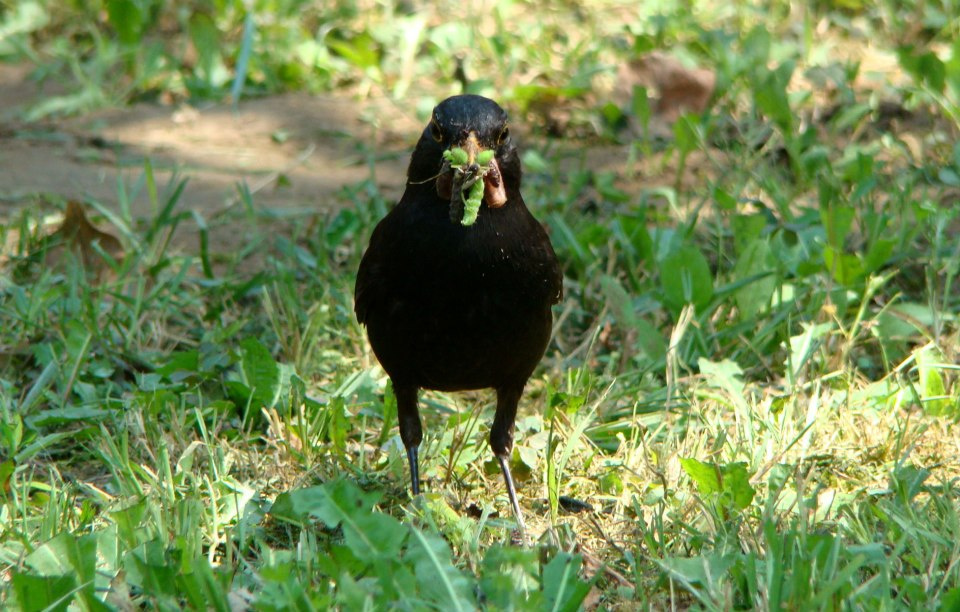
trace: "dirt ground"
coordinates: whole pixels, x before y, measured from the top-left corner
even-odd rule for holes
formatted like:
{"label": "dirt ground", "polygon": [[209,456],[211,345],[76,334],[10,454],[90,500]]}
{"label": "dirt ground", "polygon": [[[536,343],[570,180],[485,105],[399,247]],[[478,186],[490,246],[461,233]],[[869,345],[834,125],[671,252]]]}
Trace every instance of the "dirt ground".
{"label": "dirt ground", "polygon": [[[173,177],[189,179],[178,205],[181,210],[196,210],[208,220],[239,201],[237,185],[244,182],[254,194],[254,205],[268,209],[331,210],[345,204],[335,196],[342,187],[373,177],[382,193],[391,200],[402,194],[408,157],[423,127],[413,110],[386,99],[356,100],[346,96],[323,96],[298,93],[243,100],[235,107],[225,102],[194,107],[141,103],[128,108],[106,110],[72,118],[31,123],[22,122],[23,111],[47,97],[64,93],[54,81],[39,85],[30,79],[30,66],[0,64],[0,221],[9,221],[23,207],[44,205],[54,214],[59,208],[49,203],[94,200],[108,207],[117,207],[119,180],[137,195],[130,201],[133,217],[148,217],[152,211],[142,181],[145,157],[151,161],[161,192]],[[660,158],[643,160],[627,170],[626,146],[608,145],[587,147],[574,143],[565,154],[550,146],[563,167],[586,167],[596,172],[614,171],[619,187],[635,193],[641,189],[673,185],[674,170]],[[211,227],[210,243],[215,250],[227,249],[241,238],[230,224],[219,223]],[[684,182],[703,183],[703,159],[696,152],[688,163]],[[196,245],[196,226],[191,222],[179,227],[173,246]],[[515,125],[522,149],[535,145],[524,138],[525,125]]]}
{"label": "dirt ground", "polygon": [[[297,94],[245,100],[238,105],[212,104],[198,108],[140,104],[129,108],[103,111],[75,118],[26,124],[17,121],[23,109],[56,92],[56,86],[41,88],[29,79],[29,68],[0,64],[0,218],[9,219],[16,210],[48,201],[94,199],[109,207],[117,204],[119,179],[134,187],[142,177],[144,158],[150,158],[160,189],[175,175],[189,180],[178,205],[210,216],[237,202],[237,184],[245,182],[253,193],[256,206],[325,210],[337,205],[335,194],[344,186],[370,178],[369,156],[375,156],[375,180],[386,195],[397,196],[402,190],[409,151],[421,129],[415,117],[387,101],[359,103],[350,99]],[[151,209],[144,188],[130,203],[134,217],[148,215]]]}

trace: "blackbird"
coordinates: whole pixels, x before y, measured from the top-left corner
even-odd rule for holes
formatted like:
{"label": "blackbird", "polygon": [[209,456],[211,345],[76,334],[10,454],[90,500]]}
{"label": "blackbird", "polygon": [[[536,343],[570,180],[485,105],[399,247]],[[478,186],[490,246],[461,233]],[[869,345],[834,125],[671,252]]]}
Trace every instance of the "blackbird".
{"label": "blackbird", "polygon": [[[392,381],[397,402],[399,429],[409,462],[413,495],[419,495],[418,448],[423,436],[418,409],[418,389],[457,391],[494,388],[498,400],[489,440],[502,471],[520,535],[526,531],[509,466],[517,407],[525,384],[544,353],[553,327],[551,306],[559,301],[562,291],[562,272],[544,227],[530,214],[521,196],[521,162],[510,134],[505,111],[494,101],[474,94],[450,97],[437,105],[410,158],[406,188],[397,205],[376,226],[359,267],[355,290],[355,312],[360,323],[365,324],[372,349]],[[467,188],[483,180],[482,204],[475,222],[469,226],[460,221]],[[456,148],[466,151],[467,163],[454,167],[443,152]],[[493,150],[493,159],[481,168],[477,156],[486,159]]]}

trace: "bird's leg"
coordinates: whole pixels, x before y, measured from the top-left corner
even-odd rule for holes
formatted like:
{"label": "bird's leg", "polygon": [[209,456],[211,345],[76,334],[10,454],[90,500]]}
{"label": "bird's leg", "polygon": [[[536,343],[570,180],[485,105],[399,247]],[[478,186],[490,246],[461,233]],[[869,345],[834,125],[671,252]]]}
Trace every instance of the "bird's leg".
{"label": "bird's leg", "polygon": [[406,450],[410,471],[412,495],[416,496],[420,494],[420,486],[418,462],[418,447],[422,439],[422,427],[419,416],[417,401],[417,388],[413,386],[399,386],[394,383],[394,391],[397,401],[398,419],[400,435]]}
{"label": "bird's leg", "polygon": [[521,541],[525,541],[525,523],[520,509],[512,476],[509,466],[509,454],[506,456],[500,455],[496,455],[501,468],[517,524],[517,529]]}
{"label": "bird's leg", "polygon": [[497,405],[494,420],[490,434],[490,444],[501,468],[514,514],[521,540],[525,540],[525,524],[517,498],[515,487],[509,465],[513,447],[515,419],[519,400],[521,396],[523,388],[522,384],[518,386],[502,387],[497,389]]}

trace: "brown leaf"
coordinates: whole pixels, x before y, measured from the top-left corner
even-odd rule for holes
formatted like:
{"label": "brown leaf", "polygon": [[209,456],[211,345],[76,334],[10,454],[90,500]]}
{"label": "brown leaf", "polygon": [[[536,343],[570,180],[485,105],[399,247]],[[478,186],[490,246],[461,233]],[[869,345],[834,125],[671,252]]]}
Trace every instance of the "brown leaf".
{"label": "brown leaf", "polygon": [[634,86],[643,86],[655,90],[659,96],[653,110],[665,120],[674,121],[684,112],[703,112],[707,107],[716,85],[716,76],[713,71],[701,68],[687,68],[677,59],[665,53],[655,51],[620,66],[618,73],[617,96],[625,102],[629,101]]}
{"label": "brown leaf", "polygon": [[109,267],[107,262],[98,251],[97,247],[116,261],[123,257],[122,245],[117,238],[96,228],[88,219],[81,204],[69,200],[64,219],[60,226],[50,237],[46,254],[46,263],[54,268],[62,263],[65,249],[70,249],[80,260],[81,264],[99,280]]}
{"label": "brown leaf", "polygon": [[106,596],[107,603],[111,604],[114,608],[123,612],[131,612],[137,610],[137,606],[134,600],[131,596],[129,587],[125,577],[125,571],[121,568],[111,580],[110,586]]}

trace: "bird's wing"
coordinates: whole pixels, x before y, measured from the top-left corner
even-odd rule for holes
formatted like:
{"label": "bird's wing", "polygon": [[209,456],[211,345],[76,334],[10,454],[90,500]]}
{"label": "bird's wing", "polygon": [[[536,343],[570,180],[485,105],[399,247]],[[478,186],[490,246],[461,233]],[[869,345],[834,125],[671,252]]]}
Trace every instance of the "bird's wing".
{"label": "bird's wing", "polygon": [[563,288],[562,284],[563,278],[563,274],[562,269],[556,256],[552,245],[548,239],[546,243],[549,254],[549,260],[551,261],[550,278],[551,304],[558,304],[561,300],[563,296]]}
{"label": "bird's wing", "polygon": [[380,222],[372,233],[369,245],[362,258],[357,274],[355,289],[355,303],[354,308],[358,321],[365,325],[372,305],[384,298],[385,285],[389,280],[389,273],[383,268],[391,260],[383,256],[384,235],[385,231],[383,222]]}
{"label": "bird's wing", "polygon": [[528,226],[531,237],[527,239],[525,248],[533,248],[527,258],[537,261],[542,270],[540,281],[546,286],[547,296],[551,305],[559,303],[562,298],[563,292],[562,284],[563,278],[562,269],[551,242],[546,226],[538,221],[527,210]]}

